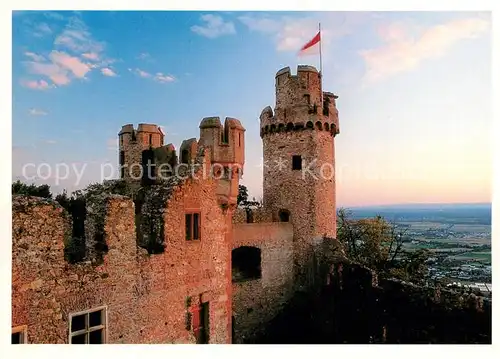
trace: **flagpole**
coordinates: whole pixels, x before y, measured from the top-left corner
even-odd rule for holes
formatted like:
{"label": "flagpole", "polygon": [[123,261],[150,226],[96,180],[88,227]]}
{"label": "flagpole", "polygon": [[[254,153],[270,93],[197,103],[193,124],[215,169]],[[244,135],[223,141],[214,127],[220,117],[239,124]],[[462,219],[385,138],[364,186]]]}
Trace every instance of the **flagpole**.
{"label": "flagpole", "polygon": [[320,47],[319,55],[320,57],[320,79],[321,97],[321,109],[323,106],[323,95],[322,80],[323,76],[322,69],[322,47],[321,28],[321,23],[319,23],[319,29],[320,39],[319,43]]}

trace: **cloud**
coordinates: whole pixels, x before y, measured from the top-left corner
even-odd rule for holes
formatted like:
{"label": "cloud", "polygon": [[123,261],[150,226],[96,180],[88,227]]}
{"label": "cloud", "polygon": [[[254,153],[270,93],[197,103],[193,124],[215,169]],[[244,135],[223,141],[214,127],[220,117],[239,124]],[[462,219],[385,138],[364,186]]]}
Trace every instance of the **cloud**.
{"label": "cloud", "polygon": [[29,52],[25,52],[24,54],[29,57],[34,61],[41,62],[46,60],[44,56],[36,54],[37,53]]}
{"label": "cloud", "polygon": [[145,52],[140,54],[137,57],[137,59],[142,60],[151,60],[151,55],[149,53]]}
{"label": "cloud", "polygon": [[153,75],[150,73],[145,71],[138,68],[134,69],[130,68],[127,70],[142,78],[151,79],[156,82],[161,83],[168,83],[176,81],[176,78],[172,75],[168,75],[161,72],[157,72],[157,73]]}
{"label": "cloud", "polygon": [[[24,62],[28,72],[33,75],[39,75],[47,78],[42,80],[23,82],[23,86],[34,89],[46,89],[54,86],[52,85],[62,86],[70,84],[73,79],[87,79],[86,75],[94,69],[101,69],[101,73],[107,76],[112,76],[117,75],[107,66],[116,60],[107,58],[104,53],[104,43],[96,40],[92,36],[86,24],[77,16],[72,16],[67,18],[57,13],[43,13],[46,17],[58,20],[67,20],[67,24],[60,33],[55,36],[54,45],[54,49],[50,50],[48,54],[37,54],[29,51],[25,52],[25,56],[29,57],[31,61]],[[42,23],[36,28],[42,29],[47,32],[50,28]],[[50,80],[52,84],[46,81]]]}
{"label": "cloud", "polygon": [[55,20],[61,21],[67,19],[61,14],[56,12],[48,11],[49,12],[45,12],[44,15],[45,16],[48,18]]}
{"label": "cloud", "polygon": [[91,53],[100,54],[104,49],[104,43],[98,41],[93,38],[86,24],[79,18],[75,16],[70,18],[68,23],[62,33],[55,38],[54,45],[56,46],[65,48],[70,51],[80,54],[85,53]]}
{"label": "cloud", "polygon": [[29,110],[29,114],[32,116],[46,116],[48,113],[46,111],[39,109],[33,108]]}
{"label": "cloud", "polygon": [[104,76],[113,77],[117,76],[117,75],[112,69],[108,68],[103,68],[102,67],[101,72]]}
{"label": "cloud", "polygon": [[35,28],[33,35],[36,37],[42,37],[47,35],[52,34],[52,30],[47,23],[39,23]]}
{"label": "cloud", "polygon": [[84,78],[85,76],[91,69],[89,65],[84,63],[78,58],[67,54],[63,52],[54,51],[50,54],[50,58],[54,64],[58,65],[63,68],[69,70],[75,77],[80,78]]}
{"label": "cloud", "polygon": [[201,15],[201,20],[206,23],[203,25],[205,26],[195,25],[191,27],[191,31],[208,38],[216,38],[223,35],[235,34],[236,33],[234,25],[232,22],[224,22],[221,16],[209,14]]}
{"label": "cloud", "polygon": [[46,140],[45,143],[48,144],[55,144],[58,142],[54,140]]}
{"label": "cloud", "polygon": [[85,76],[91,69],[89,65],[83,62],[78,58],[59,51],[52,51],[49,55],[50,61],[43,62],[35,61],[28,61],[24,63],[31,74],[40,75],[47,77],[55,84],[61,86],[69,84],[72,78],[85,78]]}
{"label": "cloud", "polygon": [[32,89],[37,90],[46,90],[54,87],[54,85],[50,85],[47,81],[43,80],[36,80],[32,81],[22,80],[21,83],[22,86]]}
{"label": "cloud", "polygon": [[128,70],[133,73],[140,77],[145,78],[149,78],[153,76],[151,74],[147,72],[137,68],[133,69],[129,68]]}
{"label": "cloud", "polygon": [[159,72],[155,74],[154,80],[161,83],[165,83],[172,82],[176,80],[175,77],[174,77],[170,75],[166,75],[160,72]]}
{"label": "cloud", "polygon": [[318,23],[321,22],[322,26],[322,46],[326,51],[329,44],[334,40],[350,34],[354,29],[365,21],[367,16],[367,13],[348,12],[346,13],[338,12],[336,13],[323,13],[318,16],[299,17],[295,16],[282,16],[258,15],[250,14],[239,16],[238,20],[247,27],[250,31],[259,32],[266,35],[270,35],[275,42],[277,51],[297,51],[306,43],[313,38],[318,31]]}
{"label": "cloud", "polygon": [[99,55],[96,53],[91,52],[89,53],[83,53],[82,56],[83,57],[89,60],[96,61],[100,60],[99,59]]}
{"label": "cloud", "polygon": [[427,28],[422,30],[399,23],[395,23],[379,27],[378,35],[385,44],[378,48],[359,51],[367,67],[363,82],[368,83],[380,80],[399,73],[415,69],[422,61],[442,56],[453,46],[461,40],[475,38],[487,32],[490,26],[490,22],[483,18],[478,17],[457,20]]}

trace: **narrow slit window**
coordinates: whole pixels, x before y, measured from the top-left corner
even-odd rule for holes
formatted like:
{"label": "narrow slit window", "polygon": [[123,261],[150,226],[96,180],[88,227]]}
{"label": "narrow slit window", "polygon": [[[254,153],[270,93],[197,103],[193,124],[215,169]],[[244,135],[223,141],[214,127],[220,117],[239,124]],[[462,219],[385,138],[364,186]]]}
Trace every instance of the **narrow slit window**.
{"label": "narrow slit window", "polygon": [[200,240],[201,236],[201,215],[198,211],[194,213],[189,213],[185,215],[186,235],[186,240],[190,241],[193,240]]}
{"label": "narrow slit window", "polygon": [[198,240],[199,238],[199,224],[200,216],[198,213],[194,213],[193,216],[193,238],[194,240]]}
{"label": "narrow slit window", "polygon": [[186,240],[192,240],[191,223],[192,225],[192,214],[186,214],[185,218],[186,226]]}
{"label": "narrow slit window", "polygon": [[301,170],[302,168],[302,159],[300,155],[294,155],[292,158],[292,170]]}

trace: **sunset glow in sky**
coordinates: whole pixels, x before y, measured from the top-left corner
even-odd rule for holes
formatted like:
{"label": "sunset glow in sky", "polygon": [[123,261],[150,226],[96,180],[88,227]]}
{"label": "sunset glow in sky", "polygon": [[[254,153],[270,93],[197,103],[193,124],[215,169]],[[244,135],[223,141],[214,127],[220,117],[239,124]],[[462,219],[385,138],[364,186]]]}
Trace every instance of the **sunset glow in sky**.
{"label": "sunset glow in sky", "polygon": [[487,13],[467,12],[156,12],[22,12],[13,14],[13,179],[20,178],[25,163],[69,164],[85,170],[79,184],[73,173],[56,186],[54,176],[38,183],[49,183],[55,192],[65,188],[71,191],[99,180],[102,163],[118,164],[117,134],[124,123],[157,123],[166,131],[166,143],[173,143],[178,149],[183,139],[199,136],[198,123],[206,116],[234,117],[240,119],[246,129],[246,161],[243,182],[249,189],[251,196],[260,197],[262,192],[261,145],[258,118],[263,108],[274,103],[274,75],[281,67],[290,66],[293,73],[298,63],[319,66],[318,57],[297,58],[297,50],[316,34],[318,22],[322,23],[324,90],[338,94],[340,133],[336,138],[337,205],[344,206],[402,203],[444,203],[491,202],[492,171],[491,54],[491,16]]}

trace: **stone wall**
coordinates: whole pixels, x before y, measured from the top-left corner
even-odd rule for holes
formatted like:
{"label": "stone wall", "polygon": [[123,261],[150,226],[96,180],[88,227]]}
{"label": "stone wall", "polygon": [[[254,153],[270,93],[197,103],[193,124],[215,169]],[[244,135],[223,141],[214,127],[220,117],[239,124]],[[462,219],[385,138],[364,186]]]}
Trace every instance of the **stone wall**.
{"label": "stone wall", "polygon": [[[266,209],[262,207],[258,208],[248,208],[250,209],[242,208],[237,208],[234,213],[232,220],[234,224],[251,223],[264,223],[268,222],[268,223],[273,221],[271,212]],[[249,219],[252,222],[248,222]]]}
{"label": "stone wall", "polygon": [[233,249],[245,246],[260,248],[261,258],[261,278],[240,282],[233,282],[232,288],[233,300],[233,328],[234,332],[233,343],[251,343],[265,327],[268,322],[280,312],[286,302],[293,293],[293,231],[291,223],[274,223],[234,224],[233,229]]}
{"label": "stone wall", "polygon": [[[69,314],[104,306],[107,313],[107,343],[194,343],[195,339],[187,312],[199,302],[209,302],[209,343],[231,343],[230,320],[231,300],[228,295],[230,285],[230,249],[228,227],[232,214],[230,209],[223,210],[218,204],[215,192],[216,182],[211,180],[188,180],[174,190],[165,210],[165,253],[151,255],[137,246],[134,205],[132,199],[114,195],[108,196],[105,201],[104,237],[108,249],[101,264],[86,262],[70,264],[64,259],[64,249],[71,235],[71,219],[64,209],[54,202],[32,197],[17,196],[13,197],[12,308],[12,327],[27,325],[27,343],[69,343]],[[187,209],[201,212],[201,241],[185,241],[184,213]]]}
{"label": "stone wall", "polygon": [[257,343],[290,344],[362,344],[377,343],[400,344],[469,344],[474,343],[491,344],[491,299],[485,298],[469,293],[464,293],[433,287],[421,287],[392,279],[379,279],[374,272],[367,268],[345,261],[338,261],[329,265],[329,270],[324,272],[323,285],[313,290],[295,295],[280,314],[267,326],[266,333],[257,339]]}

